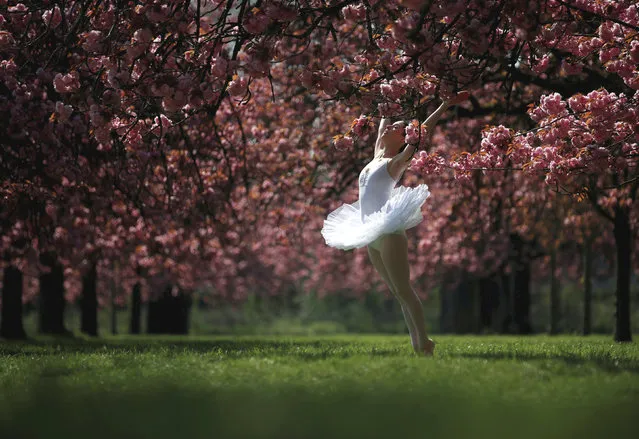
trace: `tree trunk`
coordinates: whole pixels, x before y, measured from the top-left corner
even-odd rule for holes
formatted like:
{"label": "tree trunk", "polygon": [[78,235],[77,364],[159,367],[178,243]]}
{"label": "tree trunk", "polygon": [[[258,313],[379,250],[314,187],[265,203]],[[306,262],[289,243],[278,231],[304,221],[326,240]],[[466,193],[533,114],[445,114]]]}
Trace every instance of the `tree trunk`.
{"label": "tree trunk", "polygon": [[614,227],[614,233],[617,252],[617,269],[616,292],[616,317],[615,334],[614,339],[618,342],[628,342],[632,341],[630,318],[630,289],[631,267],[631,253],[632,245],[631,232],[628,213],[625,209],[618,206],[615,208]]}
{"label": "tree trunk", "polygon": [[2,310],[0,318],[0,337],[8,339],[26,339],[26,335],[23,325],[22,303],[23,287],[23,275],[21,271],[14,266],[9,266],[4,269],[2,296]]}
{"label": "tree trunk", "polygon": [[532,334],[532,327],[530,323],[530,283],[531,273],[530,262],[520,262],[514,271],[513,311],[513,318],[516,332],[519,334]]}
{"label": "tree trunk", "polygon": [[583,276],[584,288],[584,312],[583,331],[583,335],[588,335],[591,333],[592,321],[592,239],[588,236],[584,243],[584,272]]}
{"label": "tree trunk", "polygon": [[486,328],[494,329],[494,315],[500,304],[500,287],[496,274],[480,278],[478,282],[479,288],[479,301],[480,299],[479,315],[480,325],[482,330]]}
{"label": "tree trunk", "polygon": [[92,262],[88,272],[85,274],[83,278],[81,302],[81,331],[86,334],[93,336],[98,336],[98,325],[97,320],[98,309],[97,290],[96,286],[97,280],[97,270],[96,263]]}
{"label": "tree trunk", "polygon": [[557,259],[556,250],[553,246],[550,253],[550,319],[549,332],[552,336],[560,333],[560,324],[561,312],[560,301],[559,280],[556,275],[557,265]]}
{"label": "tree trunk", "polygon": [[50,272],[41,274],[39,280],[40,286],[39,309],[39,332],[43,334],[64,335],[69,335],[70,333],[64,326],[64,311],[65,307],[64,288],[64,273],[62,265],[58,262],[56,256],[50,253],[41,255],[41,263],[50,268]]}
{"label": "tree trunk", "polygon": [[119,285],[119,263],[116,261],[113,266],[113,275],[111,287],[110,303],[111,315],[111,333],[116,336],[118,332],[117,327],[117,305],[116,301],[117,295],[117,289]]}
{"label": "tree trunk", "polygon": [[475,310],[476,281],[466,273],[462,273],[461,279],[457,287],[454,292],[454,332],[457,334],[465,334],[477,332],[478,328]]}
{"label": "tree trunk", "polygon": [[190,296],[181,291],[174,295],[173,285],[168,285],[156,300],[149,301],[147,327],[147,332],[151,334],[188,334],[189,326],[189,314],[192,300]]}
{"label": "tree trunk", "polygon": [[450,274],[446,274],[442,281],[440,289],[440,304],[439,327],[439,333],[449,333],[453,332],[454,326],[454,295],[450,287],[453,282]]}
{"label": "tree trunk", "polygon": [[141,286],[138,281],[133,287],[131,302],[131,309],[130,332],[132,334],[141,334]]}
{"label": "tree trunk", "polygon": [[180,334],[187,335],[189,332],[189,320],[190,312],[192,304],[192,295],[181,291],[175,299],[176,314],[175,325],[173,331],[174,334]]}
{"label": "tree trunk", "polygon": [[503,310],[500,325],[500,332],[503,334],[507,334],[512,333],[513,317],[512,297],[511,286],[511,275],[504,272],[503,267],[501,270],[501,297],[503,301],[503,304],[500,309]]}
{"label": "tree trunk", "polygon": [[148,301],[147,324],[147,334],[161,334],[165,332],[165,327],[167,318],[166,315],[166,309],[165,300],[166,292],[163,290],[158,297],[157,297]]}
{"label": "tree trunk", "polygon": [[111,332],[114,336],[118,334],[117,325],[117,306],[116,306],[114,294],[112,294],[111,301],[111,316],[110,314],[111,320]]}
{"label": "tree trunk", "polygon": [[531,300],[530,295],[531,261],[525,256],[526,244],[522,237],[517,234],[511,234],[511,241],[513,257],[511,265],[513,272],[513,285],[512,304],[514,329],[517,334],[528,334],[532,333],[532,328],[530,322],[530,304]]}

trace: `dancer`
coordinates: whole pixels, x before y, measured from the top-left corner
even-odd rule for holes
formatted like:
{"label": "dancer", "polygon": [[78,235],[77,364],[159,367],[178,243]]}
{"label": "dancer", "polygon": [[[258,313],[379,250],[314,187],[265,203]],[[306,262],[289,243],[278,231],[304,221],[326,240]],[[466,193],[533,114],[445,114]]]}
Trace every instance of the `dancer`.
{"label": "dancer", "polygon": [[[389,119],[382,119],[379,126],[373,160],[366,165],[359,175],[359,200],[352,204],[344,204],[329,214],[321,232],[328,246],[346,250],[367,246],[370,260],[394,296],[399,300],[410,335],[413,348],[417,354],[429,356],[433,354],[435,344],[427,335],[421,301],[410,284],[406,230],[419,224],[423,219],[421,207],[429,196],[428,185],[422,184],[414,188],[402,186],[394,187],[409,164],[416,149],[415,145],[406,145],[403,151],[405,122],[400,121],[390,124]],[[468,99],[469,92],[462,92],[449,100],[445,100],[423,123],[429,134],[444,112],[451,106]]]}

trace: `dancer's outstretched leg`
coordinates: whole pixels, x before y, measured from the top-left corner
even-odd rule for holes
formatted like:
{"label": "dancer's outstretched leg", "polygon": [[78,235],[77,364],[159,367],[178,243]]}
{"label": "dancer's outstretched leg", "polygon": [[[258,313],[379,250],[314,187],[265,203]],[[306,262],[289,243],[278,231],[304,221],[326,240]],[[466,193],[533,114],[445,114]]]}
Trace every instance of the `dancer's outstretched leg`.
{"label": "dancer's outstretched leg", "polygon": [[417,352],[421,352],[419,349],[419,344],[415,325],[404,301],[397,293],[395,288],[390,279],[382,260],[380,252],[372,247],[368,247],[368,251],[369,257],[373,265],[391,292],[398,300],[401,306],[402,311],[410,336],[413,349]]}
{"label": "dancer's outstretched leg", "polygon": [[402,234],[392,234],[385,236],[381,244],[381,257],[389,278],[396,289],[397,294],[405,304],[413,322],[416,330],[418,343],[418,352],[428,355],[432,355],[434,348],[434,342],[428,336],[426,332],[422,303],[410,284],[410,271],[408,263],[407,240],[406,236]]}

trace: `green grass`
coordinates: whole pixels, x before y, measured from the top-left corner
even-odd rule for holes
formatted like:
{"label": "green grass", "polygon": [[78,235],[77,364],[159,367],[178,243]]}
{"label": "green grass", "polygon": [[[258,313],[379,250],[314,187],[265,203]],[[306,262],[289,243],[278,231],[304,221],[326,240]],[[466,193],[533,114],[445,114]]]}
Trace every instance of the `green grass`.
{"label": "green grass", "polygon": [[411,352],[407,336],[346,336],[314,337],[113,337],[97,340],[65,340],[40,338],[27,343],[0,342],[0,438],[210,438],[231,437],[254,438],[504,438],[635,437],[639,398],[639,347],[635,344],[613,344],[608,337],[439,337],[436,358],[416,358]]}

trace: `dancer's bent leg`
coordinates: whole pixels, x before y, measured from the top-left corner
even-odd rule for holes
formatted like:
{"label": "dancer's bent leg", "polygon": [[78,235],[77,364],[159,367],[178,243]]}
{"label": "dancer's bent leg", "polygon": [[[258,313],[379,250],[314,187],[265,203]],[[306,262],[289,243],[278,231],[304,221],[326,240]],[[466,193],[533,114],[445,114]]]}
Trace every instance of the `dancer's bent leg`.
{"label": "dancer's bent leg", "polygon": [[397,293],[397,291],[389,277],[383,262],[379,251],[369,245],[368,250],[369,257],[373,265],[393,295],[399,301],[404,318],[409,332],[413,349],[417,352],[419,352],[419,345],[416,327],[409,312],[406,305],[403,300]]}
{"label": "dancer's bent leg", "polygon": [[396,289],[397,294],[405,304],[413,322],[417,333],[418,347],[418,352],[428,354],[432,354],[434,347],[434,343],[428,337],[425,327],[425,323],[422,305],[420,300],[410,284],[410,271],[408,263],[407,238],[402,234],[392,234],[386,236],[382,242],[381,247],[381,257],[389,278]]}

